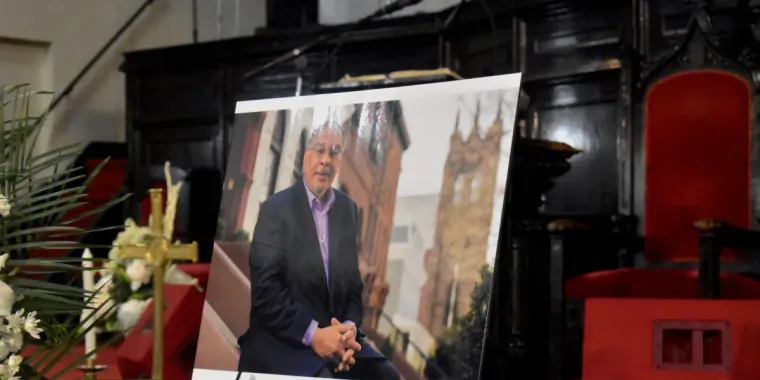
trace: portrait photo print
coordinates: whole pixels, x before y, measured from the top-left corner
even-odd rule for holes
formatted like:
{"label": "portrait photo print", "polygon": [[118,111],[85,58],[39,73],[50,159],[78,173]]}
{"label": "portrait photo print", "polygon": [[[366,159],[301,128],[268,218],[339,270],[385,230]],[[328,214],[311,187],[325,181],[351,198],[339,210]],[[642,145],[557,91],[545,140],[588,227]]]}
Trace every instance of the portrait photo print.
{"label": "portrait photo print", "polygon": [[520,82],[520,73],[469,80],[346,93],[238,102],[198,346],[194,378],[201,372],[224,371],[304,377],[367,380],[478,379],[502,215]]}

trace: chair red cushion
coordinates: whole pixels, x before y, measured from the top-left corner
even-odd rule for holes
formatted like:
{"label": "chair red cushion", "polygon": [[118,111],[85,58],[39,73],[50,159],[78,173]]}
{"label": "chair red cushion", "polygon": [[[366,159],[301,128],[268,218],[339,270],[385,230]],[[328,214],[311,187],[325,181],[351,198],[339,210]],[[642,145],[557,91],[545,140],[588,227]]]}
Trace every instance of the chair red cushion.
{"label": "chair red cushion", "polygon": [[[738,76],[724,71],[712,70],[692,70],[669,76],[656,82],[645,97],[645,219],[644,223],[645,255],[651,261],[696,261],[698,254],[698,237],[692,223],[702,218],[718,218],[747,229],[751,224],[751,199],[750,192],[751,156],[752,94],[748,81]],[[729,259],[736,257],[735,252],[725,251],[723,257]]]}
{"label": "chair red cushion", "polygon": [[[689,269],[620,269],[615,270],[595,272],[570,279],[565,286],[566,297],[570,299],[587,298],[643,298],[694,299],[699,298],[699,290],[698,271]],[[760,282],[736,273],[721,273],[722,298],[733,299],[760,299]]]}

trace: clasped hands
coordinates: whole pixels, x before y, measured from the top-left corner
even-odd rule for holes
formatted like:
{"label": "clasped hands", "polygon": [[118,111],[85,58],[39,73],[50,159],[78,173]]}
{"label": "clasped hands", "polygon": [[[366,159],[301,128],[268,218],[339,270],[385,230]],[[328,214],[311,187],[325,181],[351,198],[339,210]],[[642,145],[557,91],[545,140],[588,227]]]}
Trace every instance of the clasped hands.
{"label": "clasped hands", "polygon": [[312,348],[318,355],[324,359],[332,359],[339,363],[337,371],[348,371],[350,367],[355,364],[354,353],[360,351],[361,347],[356,340],[356,329],[353,323],[342,324],[336,319],[332,317],[331,326],[317,329],[311,343]]}

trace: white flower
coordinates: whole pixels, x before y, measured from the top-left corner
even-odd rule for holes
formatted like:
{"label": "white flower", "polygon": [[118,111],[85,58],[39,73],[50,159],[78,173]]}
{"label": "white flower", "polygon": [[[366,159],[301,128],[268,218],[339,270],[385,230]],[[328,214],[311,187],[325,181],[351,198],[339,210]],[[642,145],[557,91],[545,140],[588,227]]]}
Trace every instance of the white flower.
{"label": "white flower", "polygon": [[117,247],[118,242],[116,241],[112,244],[114,245],[109,251],[108,258],[111,260],[115,260],[119,259],[120,256],[119,252],[120,252],[118,245]]}
{"label": "white flower", "polygon": [[14,353],[21,349],[23,345],[24,341],[23,337],[23,333],[19,330],[20,331],[11,331],[8,333],[3,335],[0,339],[3,345],[10,353]]}
{"label": "white flower", "polygon": [[7,359],[6,363],[7,361],[8,366],[14,369],[14,374],[18,371],[23,360],[23,358],[19,355],[12,355]]}
{"label": "white flower", "polygon": [[40,339],[39,335],[43,330],[37,326],[40,320],[36,319],[36,312],[32,310],[26,317],[23,324],[23,329],[31,336],[36,339]]}
{"label": "white flower", "polygon": [[147,306],[147,300],[140,300],[132,299],[118,306],[117,317],[117,326],[119,331],[126,332],[133,328],[137,323],[145,310]]}
{"label": "white flower", "polygon": [[137,291],[142,285],[150,282],[152,274],[151,270],[148,266],[144,260],[134,259],[136,260],[131,260],[126,269],[126,274],[131,281],[131,287],[132,291]]}
{"label": "white flower", "polygon": [[10,215],[11,211],[11,205],[8,199],[4,195],[0,194],[0,213],[3,217],[7,217]]}
{"label": "white flower", "polygon": [[6,253],[2,255],[0,255],[0,270],[4,268],[9,257],[9,255],[10,254]]}
{"label": "white flower", "polygon": [[104,268],[101,273],[108,274],[112,274],[116,273],[121,266],[121,261],[118,259],[109,258],[109,261],[105,263]]}
{"label": "white flower", "polygon": [[0,357],[5,357],[10,353],[10,349],[9,347],[4,341],[0,340]]}
{"label": "white flower", "polygon": [[9,316],[5,317],[7,321],[7,331],[18,332],[22,330],[23,325],[25,321],[24,313],[25,313],[24,309],[21,309]]}
{"label": "white flower", "polygon": [[6,316],[10,316],[13,305],[16,300],[16,296],[14,292],[11,287],[4,282],[0,280],[0,316],[4,317]]}
{"label": "white flower", "polygon": [[16,355],[11,355],[0,367],[0,379],[15,380],[20,378],[15,376],[20,369],[20,366],[23,360],[22,356]]}

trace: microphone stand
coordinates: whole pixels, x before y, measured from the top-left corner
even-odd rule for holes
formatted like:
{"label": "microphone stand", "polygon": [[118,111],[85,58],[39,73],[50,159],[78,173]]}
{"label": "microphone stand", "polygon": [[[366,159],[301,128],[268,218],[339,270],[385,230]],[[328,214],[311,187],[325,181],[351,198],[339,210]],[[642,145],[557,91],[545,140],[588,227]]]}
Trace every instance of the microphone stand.
{"label": "microphone stand", "polygon": [[335,31],[322,35],[313,41],[302,45],[259,67],[244,74],[243,79],[247,80],[256,76],[276,66],[290,61],[300,56],[307,51],[319,45],[333,40],[351,31],[370,23],[383,16],[391,14],[411,6],[421,3],[424,0],[397,0],[382,7],[369,15],[364,17],[353,23],[340,27]]}
{"label": "microphone stand", "polygon": [[[338,31],[322,35],[313,41],[300,46],[263,65],[244,74],[243,79],[247,80],[256,76],[276,66],[293,60],[301,56],[306,51],[326,42],[333,40],[349,32],[367,24],[383,16],[391,14],[408,7],[421,3],[424,0],[397,0],[382,7],[371,14],[360,19],[352,24],[342,27],[337,28]],[[238,371],[235,380],[240,380],[244,371]],[[303,62],[296,62],[299,71],[303,69]],[[300,83],[299,83],[296,96],[300,96]],[[303,78],[299,76],[299,82]]]}

